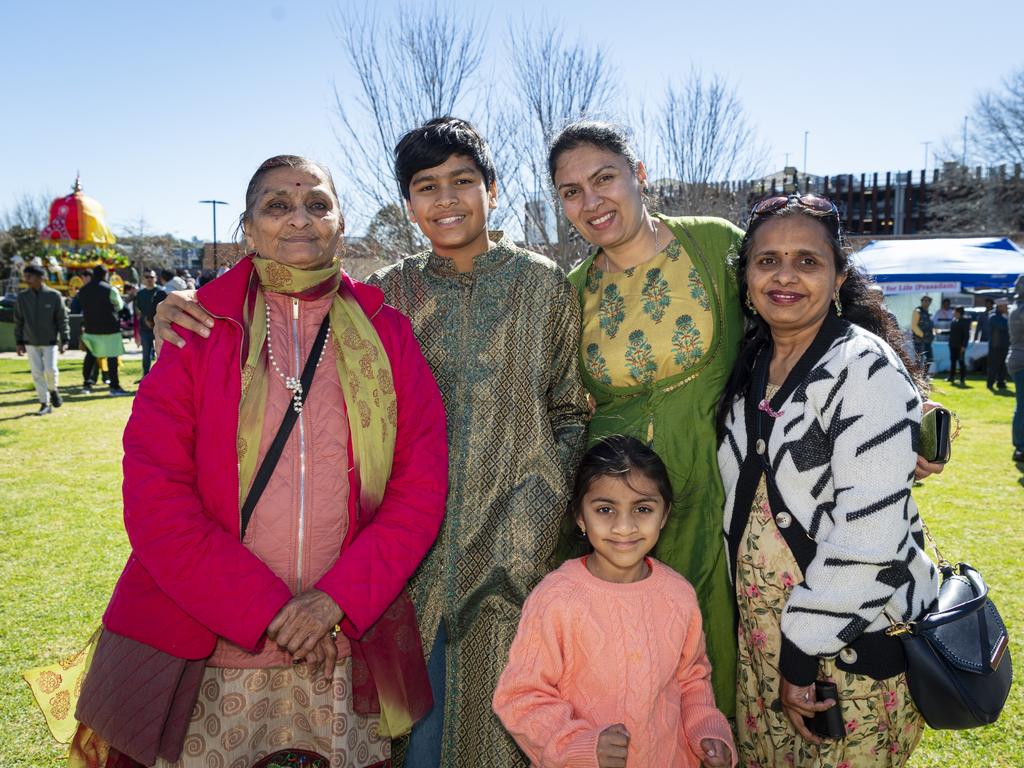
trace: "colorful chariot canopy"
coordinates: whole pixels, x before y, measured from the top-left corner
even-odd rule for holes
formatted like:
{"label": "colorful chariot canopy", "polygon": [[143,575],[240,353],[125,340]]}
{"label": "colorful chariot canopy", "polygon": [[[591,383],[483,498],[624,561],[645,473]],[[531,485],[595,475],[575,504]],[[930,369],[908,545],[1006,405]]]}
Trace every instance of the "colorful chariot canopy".
{"label": "colorful chariot canopy", "polygon": [[94,199],[83,194],[80,179],[77,175],[72,194],[54,200],[50,207],[49,224],[40,232],[40,236],[45,242],[68,244],[78,246],[109,246],[115,243],[116,239],[107,226],[102,205]]}

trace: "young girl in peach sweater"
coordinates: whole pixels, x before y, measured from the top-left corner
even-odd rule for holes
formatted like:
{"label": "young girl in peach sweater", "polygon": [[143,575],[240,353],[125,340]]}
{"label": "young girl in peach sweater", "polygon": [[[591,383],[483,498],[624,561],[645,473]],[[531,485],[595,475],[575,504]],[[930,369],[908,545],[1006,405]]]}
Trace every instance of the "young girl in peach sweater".
{"label": "young girl in peach sweater", "polygon": [[594,551],[579,559],[571,559],[541,582],[526,601],[515,641],[493,699],[494,711],[537,768],[674,768],[723,767],[735,765],[735,751],[727,719],[715,707],[699,609],[694,590],[682,576],[647,555],[656,544],[670,508],[672,492],[665,466],[655,452],[636,439],[617,435],[600,440],[584,457],[577,480],[570,514]]}

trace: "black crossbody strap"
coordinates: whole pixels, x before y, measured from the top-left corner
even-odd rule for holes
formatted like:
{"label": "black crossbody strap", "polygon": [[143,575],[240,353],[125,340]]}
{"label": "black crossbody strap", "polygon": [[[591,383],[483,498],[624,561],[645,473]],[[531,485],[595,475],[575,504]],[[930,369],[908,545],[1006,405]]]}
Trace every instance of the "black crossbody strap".
{"label": "black crossbody strap", "polygon": [[[290,405],[286,410],[281,424],[255,476],[241,510],[240,539],[244,539],[246,530],[255,508],[279,460],[291,431],[298,417],[298,412]],[[327,337],[330,320],[329,309],[322,322],[302,372],[300,401],[303,405],[308,397],[316,368]]]}
{"label": "black crossbody strap", "polygon": [[[766,394],[772,349],[770,342],[762,348],[755,359],[742,415],[745,420],[747,440],[746,454],[740,468],[730,528],[726,535],[734,578],[739,545],[748,521],[751,507],[761,475],[765,475],[769,501],[773,517],[786,510],[783,498],[775,481],[775,469],[768,460],[767,448],[775,420],[767,417],[759,408],[759,404]],[[849,330],[849,323],[829,314],[809,347],[802,355],[770,402],[770,409],[779,410],[805,379],[814,366],[837,339]],[[793,515],[790,526],[778,528],[801,569],[805,572],[816,554],[816,543]],[[762,442],[764,454],[757,454],[758,441]]]}

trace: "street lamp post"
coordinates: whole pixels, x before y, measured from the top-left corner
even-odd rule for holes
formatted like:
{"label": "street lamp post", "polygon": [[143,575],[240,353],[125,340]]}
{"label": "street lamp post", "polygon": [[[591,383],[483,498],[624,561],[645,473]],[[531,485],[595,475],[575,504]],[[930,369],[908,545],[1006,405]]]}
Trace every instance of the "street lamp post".
{"label": "street lamp post", "polygon": [[204,200],[198,201],[202,204],[210,204],[212,209],[213,219],[213,269],[215,276],[218,268],[217,245],[217,234],[216,211],[218,205],[227,205],[227,202],[212,199],[210,200]]}
{"label": "street lamp post", "polygon": [[808,141],[809,131],[805,129],[804,136],[804,141],[803,164],[803,172],[805,176],[805,183],[806,185],[807,167],[807,155]]}
{"label": "street lamp post", "polygon": [[967,146],[968,134],[968,116],[964,116],[963,139],[963,143],[962,166],[966,169]]}

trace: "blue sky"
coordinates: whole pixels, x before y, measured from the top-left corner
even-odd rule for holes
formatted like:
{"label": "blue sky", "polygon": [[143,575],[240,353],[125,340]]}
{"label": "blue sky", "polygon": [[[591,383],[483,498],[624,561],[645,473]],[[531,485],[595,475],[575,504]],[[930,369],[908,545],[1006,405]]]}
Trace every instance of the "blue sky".
{"label": "blue sky", "polygon": [[[85,191],[102,202],[114,231],[144,216],[150,230],[210,238],[210,210],[196,201],[214,197],[230,203],[218,212],[219,238],[228,236],[226,221],[238,216],[247,178],[264,157],[285,152],[314,156],[329,163],[341,188],[346,180],[334,139],[333,84],[351,93],[351,77],[331,18],[343,7],[332,0],[299,3],[282,0],[181,0],[174,2],[5,2],[0,30],[0,144],[5,158],[0,176],[0,210],[22,193],[66,193],[79,170]],[[624,103],[656,102],[669,79],[684,77],[692,65],[730,80],[762,139],[771,146],[770,169],[782,167],[785,151],[795,165],[802,165],[804,131],[809,131],[808,171],[823,174],[922,168],[926,141],[956,140],[979,89],[994,87],[1024,59],[1014,39],[1024,24],[1024,3],[1015,0],[978,3],[863,0],[839,3],[691,2],[523,0],[514,4],[455,1],[454,6],[487,21],[493,63],[484,70],[502,77],[508,22],[545,13],[571,36],[604,46],[617,73]],[[396,0],[377,0],[382,13],[395,13]],[[626,103],[609,104],[609,115],[625,116]]]}

